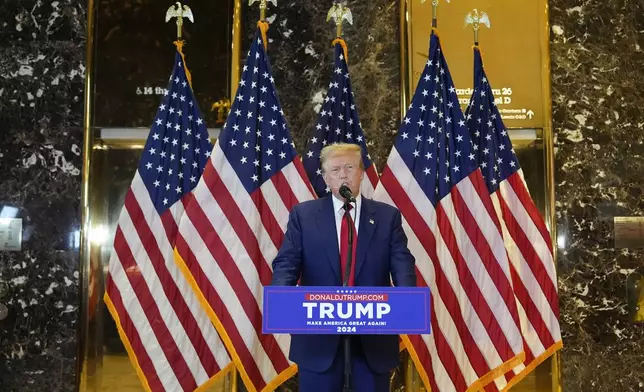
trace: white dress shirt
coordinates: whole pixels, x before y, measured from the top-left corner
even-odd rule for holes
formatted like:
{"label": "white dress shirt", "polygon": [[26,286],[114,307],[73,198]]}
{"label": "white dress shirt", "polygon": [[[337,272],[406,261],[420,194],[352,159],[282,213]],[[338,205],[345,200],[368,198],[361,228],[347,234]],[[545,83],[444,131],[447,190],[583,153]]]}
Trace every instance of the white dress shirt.
{"label": "white dress shirt", "polygon": [[[335,219],[337,235],[338,243],[338,249],[342,248],[341,247],[341,227],[342,221],[345,211],[343,207],[345,203],[334,196],[331,196],[333,200],[333,204],[335,213]],[[359,195],[355,197],[356,201],[351,203],[353,208],[350,210],[350,214],[355,226],[354,237],[354,243],[357,237],[359,224],[361,203],[361,194],[357,194]]]}

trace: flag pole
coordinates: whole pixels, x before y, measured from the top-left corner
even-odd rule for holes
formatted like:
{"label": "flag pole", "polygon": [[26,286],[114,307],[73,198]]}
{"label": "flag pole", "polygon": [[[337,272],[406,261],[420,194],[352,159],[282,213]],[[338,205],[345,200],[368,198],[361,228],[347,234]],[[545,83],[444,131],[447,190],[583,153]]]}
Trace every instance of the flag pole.
{"label": "flag pole", "polygon": [[348,49],[345,41],[342,36],[343,24],[345,19],[349,24],[353,25],[353,19],[352,14],[349,8],[343,3],[335,3],[328,12],[326,20],[327,22],[333,19],[336,25],[336,37],[332,43],[334,46],[337,42],[342,46],[344,53],[345,60],[348,64]]}
{"label": "flag pole", "polygon": [[264,49],[267,50],[268,41],[267,36],[267,31],[269,27],[268,23],[266,20],[266,11],[269,2],[273,4],[273,6],[277,7],[277,0],[249,0],[249,6],[258,1],[260,1],[260,18],[257,24],[261,31]]}
{"label": "flag pole", "polygon": [[490,21],[488,15],[484,12],[479,13],[478,9],[474,9],[473,11],[468,13],[465,18],[465,26],[469,25],[471,24],[473,29],[474,35],[474,45],[478,47],[479,43],[479,35],[480,25],[483,24],[489,28],[491,28]]}
{"label": "flag pole", "polygon": [[231,383],[231,392],[238,392],[238,371],[236,367],[233,367],[230,373]]}
{"label": "flag pole", "polygon": [[[165,23],[169,22],[172,18],[176,18],[177,32],[177,39],[174,43],[182,58],[185,67],[185,58],[182,50],[184,43],[182,36],[183,17],[189,20],[194,24],[194,16],[191,9],[187,5],[183,5],[179,2],[176,2],[175,5],[169,7],[167,11],[166,10]],[[185,70],[187,79],[192,88],[192,82],[190,73],[186,65]]]}
{"label": "flag pole", "polygon": [[[432,28],[437,28],[437,9],[439,2],[439,0],[432,0]],[[427,1],[425,0],[421,0],[421,3],[425,3]],[[449,3],[451,1],[449,0],[445,0]]]}
{"label": "flag pole", "polygon": [[437,12],[438,0],[433,0],[432,3],[432,26],[433,28],[437,28]]}
{"label": "flag pole", "polygon": [[260,7],[259,5],[260,11],[260,22],[266,22],[266,11],[268,7],[268,2],[272,3],[276,8],[277,6],[277,0],[249,0],[249,6],[250,6],[255,3],[255,2],[260,1]]}
{"label": "flag pole", "polygon": [[177,1],[174,6],[170,6],[166,12],[166,16],[165,19],[166,23],[174,17],[176,18],[177,34],[177,40],[182,42],[182,33],[183,19],[186,18],[194,24],[194,17],[191,9],[187,5],[183,5]]}
{"label": "flag pole", "polygon": [[[229,375],[230,381],[230,392],[239,392],[238,381],[238,371],[237,366],[233,366],[231,370]],[[263,21],[265,18],[266,0],[261,0],[260,6],[261,14],[260,20]],[[255,0],[249,0],[249,6],[253,4]]]}
{"label": "flag pole", "polygon": [[[348,63],[348,53],[346,43],[342,37],[342,30],[343,20],[347,20],[351,25],[353,21],[351,12],[345,3],[335,3],[328,12],[327,17],[327,22],[332,19],[336,22],[336,38],[332,44],[338,43],[342,46],[344,53],[345,59]],[[350,335],[341,336],[343,345],[344,367],[343,373],[344,379],[342,392],[354,392],[354,386],[351,362],[351,344],[352,340]],[[349,229],[347,264],[345,275],[343,278],[343,286],[347,286],[350,275],[351,255],[353,236],[353,230]],[[350,199],[345,201],[345,217],[350,220],[349,207]]]}
{"label": "flag pole", "polygon": [[341,3],[336,3],[332,6],[328,12],[326,21],[334,20],[336,24],[336,37],[341,39],[342,35],[343,21],[346,20],[349,24],[353,24],[353,20],[351,11],[346,5],[346,1]]}

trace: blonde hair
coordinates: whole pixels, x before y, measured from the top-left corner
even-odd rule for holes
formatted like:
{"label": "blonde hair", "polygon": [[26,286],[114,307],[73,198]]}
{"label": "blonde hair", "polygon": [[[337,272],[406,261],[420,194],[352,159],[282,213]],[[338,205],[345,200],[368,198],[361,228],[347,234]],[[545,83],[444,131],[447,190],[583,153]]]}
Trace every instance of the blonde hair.
{"label": "blonde hair", "polygon": [[350,143],[333,143],[326,146],[321,150],[320,159],[320,164],[323,171],[324,171],[324,165],[327,159],[331,156],[335,155],[339,155],[349,153],[354,153],[359,159],[359,167],[364,171],[364,164],[362,158],[362,153],[361,146],[356,144]]}

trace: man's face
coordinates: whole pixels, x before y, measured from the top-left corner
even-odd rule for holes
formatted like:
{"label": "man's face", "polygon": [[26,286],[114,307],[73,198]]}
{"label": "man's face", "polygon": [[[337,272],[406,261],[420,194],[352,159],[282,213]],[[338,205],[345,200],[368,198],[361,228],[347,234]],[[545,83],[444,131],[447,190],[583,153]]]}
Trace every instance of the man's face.
{"label": "man's face", "polygon": [[340,187],[345,183],[351,190],[353,195],[358,195],[361,183],[364,175],[364,171],[361,167],[360,162],[361,156],[353,152],[336,152],[329,156],[325,162],[324,167],[324,173],[323,177],[325,182],[335,196],[342,200],[343,199],[339,194]]}

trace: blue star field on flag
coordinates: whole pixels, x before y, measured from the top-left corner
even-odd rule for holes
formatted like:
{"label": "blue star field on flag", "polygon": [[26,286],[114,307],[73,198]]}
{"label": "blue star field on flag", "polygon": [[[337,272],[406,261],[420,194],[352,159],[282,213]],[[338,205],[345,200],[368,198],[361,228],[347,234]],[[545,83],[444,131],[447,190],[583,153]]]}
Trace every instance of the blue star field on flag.
{"label": "blue star field on flag", "polygon": [[320,152],[327,145],[338,142],[359,144],[362,148],[362,156],[365,172],[372,164],[368,151],[366,141],[354,99],[348,67],[344,52],[341,44],[336,42],[334,52],[334,64],[332,80],[329,84],[329,88],[316,125],[313,137],[309,139],[307,149],[303,156],[303,163],[310,181],[319,197],[326,196],[330,192],[324,181],[320,164]]}
{"label": "blue star field on flag", "polygon": [[269,59],[266,53],[262,37],[258,28],[248,54],[236,95],[225,125],[219,138],[220,146],[230,164],[234,169],[246,190],[251,193],[290,163],[297,154],[279,102]]}
{"label": "blue star field on flag", "polygon": [[473,142],[473,150],[489,191],[493,194],[498,188],[500,183],[520,169],[519,163],[513,148],[512,144],[497,107],[494,102],[493,93],[484,69],[480,49],[474,48],[474,90],[465,114],[467,123]]}
{"label": "blue star field on flag", "polygon": [[432,32],[430,43],[430,55],[419,81],[411,103],[401,127],[394,146],[430,201],[435,205],[450,192],[452,187],[476,169],[475,156],[471,151],[471,141],[459,103],[454,84],[441,48],[439,36]]}
{"label": "blue star field on flag", "polygon": [[199,181],[206,163],[211,155],[212,145],[209,139],[207,128],[199,109],[187,77],[181,54],[177,51],[174,62],[174,68],[162,101],[158,109],[139,163],[138,170],[149,192],[151,199],[160,215],[186,194],[192,191]]}

